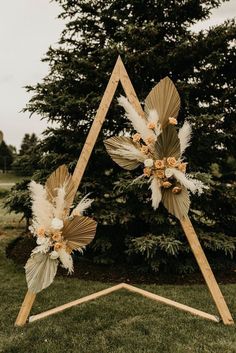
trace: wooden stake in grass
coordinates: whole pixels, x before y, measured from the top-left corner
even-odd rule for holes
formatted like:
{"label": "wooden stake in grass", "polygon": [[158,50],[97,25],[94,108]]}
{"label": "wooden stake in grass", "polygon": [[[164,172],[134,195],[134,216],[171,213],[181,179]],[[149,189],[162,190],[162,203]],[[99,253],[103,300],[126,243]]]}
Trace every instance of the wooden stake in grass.
{"label": "wooden stake in grass", "polygon": [[[82,178],[103,123],[116,90],[117,86],[120,80],[129,101],[142,117],[144,113],[120,56],[118,58],[107,86],[87,138],[74,172],[73,178],[78,188]],[[225,325],[232,325],[234,322],[223,296],[208,262],[189,218],[185,218],[180,221],[191,248],[215,303],[221,317]],[[218,322],[218,319],[214,316],[200,311],[158,296],[143,290],[127,285],[121,284],[113,288],[107,289],[105,294],[109,294],[115,290],[123,288],[133,291],[155,300],[174,306],[178,308],[206,318]],[[36,296],[34,293],[27,292],[21,308],[15,323],[16,326],[20,326],[25,325]],[[36,316],[30,320],[35,321],[37,317],[41,318],[63,310],[74,305],[69,304],[62,305],[58,311],[57,308],[49,310],[47,315],[43,313]],[[89,299],[82,298],[73,302],[78,304],[92,299],[90,295]],[[93,300],[104,294],[95,294],[91,296]]]}

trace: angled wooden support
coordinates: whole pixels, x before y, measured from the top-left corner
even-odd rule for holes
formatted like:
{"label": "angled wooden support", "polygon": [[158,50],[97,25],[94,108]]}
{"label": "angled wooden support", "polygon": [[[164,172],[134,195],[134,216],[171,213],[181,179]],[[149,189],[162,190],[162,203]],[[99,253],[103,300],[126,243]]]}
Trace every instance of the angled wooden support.
{"label": "angled wooden support", "polygon": [[84,297],[76,300],[57,307],[46,311],[36,315],[30,316],[29,321],[30,323],[47,317],[58,313],[70,308],[90,301],[95,300],[101,297],[112,293],[118,290],[123,289],[139,294],[147,298],[176,308],[183,311],[191,313],[193,315],[197,316],[216,322],[220,321],[219,317],[207,313],[202,311],[183,304],[177,302],[155,294],[150,292],[128,284],[124,283],[119,284]]}
{"label": "angled wooden support", "polygon": [[[144,116],[144,113],[120,56],[118,58],[98,109],[94,120],[74,171],[73,178],[78,189],[91,154],[113,98],[119,82],[120,81],[127,96],[130,102],[141,116]],[[224,324],[228,325],[235,324],[219,287],[209,264],[193,227],[189,218],[185,218],[180,221],[191,248],[215,303]],[[95,299],[99,297],[113,292],[119,289],[124,288],[142,295],[154,300],[173,306],[181,310],[187,311],[195,315],[217,322],[220,320],[215,316],[159,296],[144,290],[125,284],[120,284],[110,288],[61,306],[31,317],[31,322],[61,311],[67,308]],[[36,296],[35,294],[28,291],[26,295],[15,323],[16,326],[21,326],[25,324]]]}
{"label": "angled wooden support", "polygon": [[234,322],[227,305],[212,271],[204,252],[198,239],[197,235],[189,218],[184,218],[180,222],[187,238],[190,246],[198,264],[210,292],[218,310],[224,324],[226,325],[230,325],[234,324]]}

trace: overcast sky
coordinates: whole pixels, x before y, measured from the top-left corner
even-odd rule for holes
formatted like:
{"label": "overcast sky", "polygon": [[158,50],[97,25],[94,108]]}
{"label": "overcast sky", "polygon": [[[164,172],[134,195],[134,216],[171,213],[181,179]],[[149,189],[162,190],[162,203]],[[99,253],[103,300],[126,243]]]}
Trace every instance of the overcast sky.
{"label": "overcast sky", "polygon": [[[4,138],[7,144],[12,144],[18,148],[25,133],[30,133],[35,132],[38,136],[46,128],[46,121],[41,121],[39,117],[34,117],[29,120],[29,114],[20,112],[26,104],[30,97],[23,87],[28,84],[34,84],[40,81],[47,73],[48,69],[47,64],[40,61],[50,45],[54,45],[57,41],[64,26],[62,21],[57,20],[57,16],[60,12],[60,7],[56,4],[47,0],[1,0],[0,23],[0,128],[4,133]],[[226,19],[236,16],[236,0],[231,0],[213,12],[211,19],[194,26],[194,30],[198,31],[223,22]]]}

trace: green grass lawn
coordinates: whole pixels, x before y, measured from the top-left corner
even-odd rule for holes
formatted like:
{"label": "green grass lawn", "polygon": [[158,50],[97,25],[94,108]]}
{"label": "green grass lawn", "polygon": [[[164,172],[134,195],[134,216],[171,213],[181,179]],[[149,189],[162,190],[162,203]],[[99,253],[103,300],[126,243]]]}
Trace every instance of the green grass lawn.
{"label": "green grass lawn", "polygon": [[[14,228],[9,227],[7,223],[1,225],[0,248],[0,291],[1,295],[0,312],[1,316],[0,327],[0,352],[9,353],[78,353],[171,353],[231,353],[236,352],[236,327],[219,324],[196,317],[123,290],[73,308],[20,328],[14,327],[14,322],[26,291],[24,269],[5,257],[5,248],[9,241],[20,232],[17,221],[12,214]],[[38,294],[31,313],[34,314],[76,299],[108,287],[112,284],[57,277],[54,283],[47,289]],[[213,314],[218,314],[205,285],[186,285],[178,286],[158,285],[140,285],[140,287],[158,294],[203,310]],[[236,316],[236,285],[222,285],[222,289],[233,316]],[[12,222],[9,217],[8,222]]]}
{"label": "green grass lawn", "polygon": [[15,174],[9,173],[0,173],[0,184],[3,183],[14,183],[18,182],[22,180],[22,177],[14,175]]}

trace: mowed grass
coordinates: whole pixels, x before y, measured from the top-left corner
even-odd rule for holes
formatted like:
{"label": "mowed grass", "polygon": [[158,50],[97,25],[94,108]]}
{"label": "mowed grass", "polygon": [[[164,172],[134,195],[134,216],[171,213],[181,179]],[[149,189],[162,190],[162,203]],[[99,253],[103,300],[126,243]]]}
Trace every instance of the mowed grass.
{"label": "mowed grass", "polygon": [[13,173],[0,173],[0,186],[2,183],[6,184],[4,183],[9,183],[11,184],[16,183],[22,180],[22,177],[14,175]]}
{"label": "mowed grass", "polygon": [[[9,353],[65,353],[139,353],[143,352],[148,353],[231,353],[236,352],[236,326],[226,326],[199,318],[132,293],[122,290],[90,302],[69,309],[65,311],[42,320],[29,324],[21,328],[14,327],[14,323],[26,291],[24,269],[5,257],[5,248],[14,235],[21,231],[17,226],[17,221],[14,229],[9,229],[9,225],[2,225],[0,240],[0,291],[1,295],[0,310],[1,317],[0,324],[0,352]],[[58,277],[51,286],[37,295],[31,314],[35,314],[100,290],[113,284]],[[140,287],[158,294],[206,311],[213,314],[218,314],[205,285],[188,285],[178,286],[158,285],[144,285]],[[222,285],[222,290],[233,315],[236,316],[236,285]]]}

